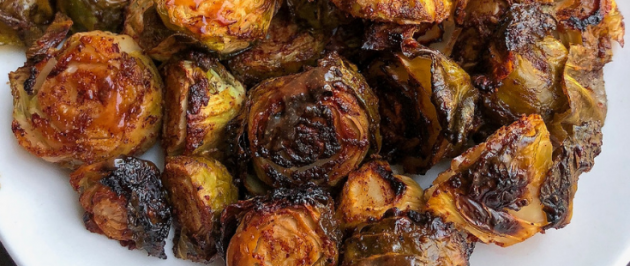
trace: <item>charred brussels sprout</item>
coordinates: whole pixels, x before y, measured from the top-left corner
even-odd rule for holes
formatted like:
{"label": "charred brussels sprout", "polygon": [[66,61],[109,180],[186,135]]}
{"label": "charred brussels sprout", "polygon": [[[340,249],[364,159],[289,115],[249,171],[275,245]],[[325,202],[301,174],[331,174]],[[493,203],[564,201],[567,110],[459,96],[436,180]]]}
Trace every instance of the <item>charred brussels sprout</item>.
{"label": "charred brussels sprout", "polygon": [[367,73],[368,78],[380,99],[381,127],[384,143],[384,152],[396,162],[402,162],[406,172],[413,173],[423,173],[440,160],[459,154],[468,141],[469,135],[474,128],[473,122],[478,92],[472,85],[470,78],[459,66],[441,54],[428,50],[418,50],[410,57],[401,54],[378,59],[371,64]]}
{"label": "charred brussels sprout", "polygon": [[494,243],[501,246],[508,246],[521,242],[539,232],[549,223],[539,198],[542,186],[552,166],[552,153],[553,149],[546,126],[539,114],[523,118],[506,127],[501,128],[485,142],[472,148],[452,161],[450,169],[440,174],[434,182],[432,187],[425,192],[426,209],[472,234],[484,243]]}
{"label": "charred brussels sprout", "polygon": [[130,0],[124,24],[123,33],[132,37],[145,52],[152,58],[159,61],[165,61],[175,54],[191,47],[196,47],[200,49],[201,45],[191,37],[185,34],[177,32],[166,27],[157,12],[155,0]]}
{"label": "charred brussels sprout", "polygon": [[333,216],[334,204],[330,196],[318,188],[308,187],[297,189],[291,189],[281,188],[266,197],[258,197],[228,206],[222,213],[221,222],[224,226],[222,230],[222,239],[226,264],[230,266],[249,265],[337,265],[341,240],[341,233],[337,228],[337,223]]}
{"label": "charred brussels sprout", "polygon": [[[337,54],[333,53],[320,60],[318,66],[302,73],[264,81],[251,91],[243,112],[235,122],[240,123],[239,134],[236,138],[236,153],[252,158],[255,171],[260,180],[272,187],[298,186],[310,182],[325,186],[335,186],[353,170],[358,167],[370,150],[376,153],[380,148],[378,101],[361,75],[357,73],[355,66],[343,60]],[[243,164],[245,159],[238,159]]]}
{"label": "charred brussels sprout", "polygon": [[265,36],[270,23],[281,2],[277,0],[264,0],[260,1],[244,0],[212,0],[204,1],[182,0],[156,0],[158,13],[166,26],[172,29],[192,36],[209,48],[222,54],[227,54],[247,48],[251,42],[261,39]]}
{"label": "charred brussels sprout", "polygon": [[419,211],[424,207],[423,193],[422,188],[412,179],[406,176],[398,175],[394,175],[388,163],[384,161],[373,161],[362,166],[361,168],[350,173],[346,182],[340,195],[336,214],[341,224],[342,229],[352,229],[361,223],[382,218],[386,211],[395,208],[405,211]]}
{"label": "charred brussels sprout", "polygon": [[284,16],[276,16],[272,22],[268,32],[267,37],[259,42],[250,49],[240,54],[229,60],[229,68],[239,80],[248,86],[254,86],[263,80],[269,78],[282,76],[297,73],[306,65],[315,66],[319,58],[323,56],[323,52],[326,42],[326,38],[324,34],[309,30],[302,29],[289,18]]}
{"label": "charred brussels sprout", "polygon": [[449,0],[331,0],[337,7],[355,17],[385,22],[392,22],[401,24],[439,23],[448,17],[451,11],[453,1]]}
{"label": "charred brussels sprout", "polygon": [[73,30],[75,32],[79,32],[99,30],[114,32],[120,32],[125,16],[125,11],[129,3],[129,0],[56,0],[57,10],[67,15],[74,21]]}
{"label": "charred brussels sprout", "polygon": [[468,235],[455,229],[453,225],[445,222],[441,219],[426,213],[420,213],[411,211],[406,213],[389,212],[386,217],[376,222],[366,223],[359,226],[351,237],[346,240],[343,247],[344,254],[341,266],[407,266],[426,265],[430,266],[449,265],[457,265],[461,266],[468,265],[469,258],[476,244],[469,240]]}
{"label": "charred brussels sprout", "polygon": [[555,22],[552,17],[542,12],[538,5],[514,5],[508,12],[498,29],[489,45],[487,59],[490,72],[485,78],[480,78],[480,85],[485,91],[483,99],[486,112],[491,119],[501,125],[505,125],[517,120],[521,115],[539,114],[548,122],[553,115],[564,110],[566,103],[561,86],[563,69],[567,59],[568,52],[564,45],[552,36],[552,31],[555,27]]}
{"label": "charred brussels sprout", "polygon": [[336,7],[331,0],[287,0],[287,5],[292,15],[305,24],[316,29],[323,29],[330,30],[344,24],[347,24],[353,20],[347,17],[346,14]]}
{"label": "charred brussels sprout", "polygon": [[164,120],[162,144],[168,155],[196,155],[223,159],[225,150],[225,132],[227,123],[238,114],[245,99],[245,88],[214,58],[205,53],[192,51],[173,58],[165,64],[162,69],[165,85]]}
{"label": "charred brussels sprout", "polygon": [[218,219],[224,208],[228,205],[234,203],[238,200],[238,191],[232,182],[232,178],[225,167],[216,160],[193,157],[179,156],[175,157],[167,157],[165,170],[163,174],[162,180],[167,191],[172,205],[175,222],[174,255],[179,258],[208,263],[213,261],[217,252],[215,241],[219,227]]}
{"label": "charred brussels sprout", "polygon": [[42,36],[46,27],[54,19],[54,12],[50,2],[47,0],[4,0],[0,2],[0,45],[9,44],[30,46],[34,44],[36,40]]}
{"label": "charred brussels sprout", "polygon": [[104,235],[111,239],[118,240],[122,246],[126,246],[130,249],[144,249],[149,255],[166,259],[164,249],[165,239],[168,235],[171,223],[170,208],[167,203],[167,196],[160,180],[160,173],[158,169],[153,163],[130,157],[120,157],[95,164],[82,166],[71,174],[71,185],[80,195],[80,204],[85,209],[84,222],[87,229],[92,232]]}
{"label": "charred brussels sprout", "polygon": [[[94,31],[94,32],[76,34],[69,38],[60,50],[48,50],[42,49],[22,67],[10,74],[10,79],[14,105],[12,129],[20,145],[33,154],[47,161],[57,163],[64,167],[73,168],[85,163],[89,164],[120,155],[131,155],[143,153],[155,143],[161,127],[162,112],[161,108],[162,94],[162,81],[152,61],[143,54],[141,50],[129,36]],[[52,47],[57,43],[49,40],[46,44]],[[57,41],[62,40],[65,35],[57,37]]]}

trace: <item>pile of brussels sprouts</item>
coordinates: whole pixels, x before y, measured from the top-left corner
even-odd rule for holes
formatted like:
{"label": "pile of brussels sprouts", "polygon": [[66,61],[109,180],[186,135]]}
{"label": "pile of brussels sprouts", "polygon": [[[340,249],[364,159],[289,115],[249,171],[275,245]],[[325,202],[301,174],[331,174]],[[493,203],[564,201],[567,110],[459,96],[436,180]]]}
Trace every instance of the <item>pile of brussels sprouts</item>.
{"label": "pile of brussels sprouts", "polygon": [[[477,242],[511,246],[552,228],[560,229],[570,223],[579,175],[591,170],[600,151],[607,106],[602,67],[612,60],[612,42],[623,44],[624,23],[614,0],[481,0],[286,0],[6,0],[0,3],[0,44],[26,46],[27,63],[9,75],[14,103],[12,129],[19,144],[33,155],[73,171],[69,182],[79,194],[86,228],[132,249],[144,249],[149,255],[165,259],[164,245],[172,224],[175,229],[173,252],[177,258],[208,264],[221,257],[228,265],[467,265]],[[425,191],[409,175],[422,174],[443,160],[453,161]],[[160,140],[166,159],[162,172],[154,163],[136,158]],[[390,164],[401,165],[406,176],[392,170]]]}

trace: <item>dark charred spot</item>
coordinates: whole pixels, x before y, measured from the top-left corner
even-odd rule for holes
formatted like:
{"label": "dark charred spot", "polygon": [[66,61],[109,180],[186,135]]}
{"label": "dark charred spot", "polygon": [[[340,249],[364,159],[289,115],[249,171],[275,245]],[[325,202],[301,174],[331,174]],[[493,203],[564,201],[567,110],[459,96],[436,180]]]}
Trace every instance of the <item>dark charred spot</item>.
{"label": "dark charred spot", "polygon": [[25,92],[27,92],[27,94],[32,95],[34,94],[34,87],[36,82],[37,76],[39,73],[39,72],[36,67],[32,66],[31,68],[30,66],[30,73],[27,79],[25,80],[23,85],[24,87]]}

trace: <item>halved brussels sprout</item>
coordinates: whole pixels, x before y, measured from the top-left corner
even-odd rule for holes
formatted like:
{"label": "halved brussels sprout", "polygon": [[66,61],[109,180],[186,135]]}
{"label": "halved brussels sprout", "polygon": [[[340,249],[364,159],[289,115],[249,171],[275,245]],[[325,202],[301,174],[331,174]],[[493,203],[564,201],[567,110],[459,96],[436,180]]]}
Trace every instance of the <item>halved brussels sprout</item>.
{"label": "halved brussels sprout", "polygon": [[79,32],[99,30],[114,32],[120,32],[124,21],[126,8],[129,4],[129,0],[56,0],[56,4],[58,11],[67,15],[74,21],[73,30],[75,32]]}
{"label": "halved brussels sprout", "polygon": [[624,46],[624,40],[625,26],[623,21],[623,17],[619,11],[615,0],[560,0],[555,2],[551,12],[558,22],[558,34],[568,48],[571,45],[582,45],[590,50],[590,52],[597,55],[595,59],[602,64],[609,63],[612,59],[612,42],[615,41]]}
{"label": "halved brussels sprout", "polygon": [[547,173],[551,170],[553,145],[550,140],[550,135],[540,115],[532,115],[520,119],[509,126],[501,128],[485,142],[473,147],[452,161],[450,169],[440,174],[431,187],[425,193],[427,210],[441,217],[448,222],[454,223],[456,227],[465,230],[485,243],[494,243],[501,246],[509,246],[523,241],[544,229],[549,223],[539,197],[542,185],[545,181]]}
{"label": "halved brussels sprout", "polygon": [[339,200],[336,215],[341,224],[340,225],[342,229],[354,229],[358,224],[373,220],[377,220],[382,218],[386,211],[395,208],[405,211],[421,211],[424,206],[423,193],[422,188],[412,179],[406,176],[398,175],[394,175],[388,163],[384,161],[373,161],[363,165],[360,169],[351,172],[348,176],[348,180],[345,184],[339,196]]}
{"label": "halved brussels sprout", "polygon": [[[380,148],[378,100],[354,65],[343,60],[337,54],[333,53],[320,60],[318,66],[299,74],[266,80],[250,91],[248,100],[242,113],[236,121],[240,127],[233,146],[237,153],[248,155],[252,158],[255,171],[259,179],[268,185],[274,187],[298,186],[310,182],[324,186],[335,186],[346,177],[348,173],[357,168],[371,149],[376,154]],[[236,160],[243,164],[247,163],[244,157]],[[245,166],[236,168],[245,170]]]}
{"label": "halved brussels sprout", "polygon": [[251,42],[264,38],[273,16],[282,3],[278,0],[263,0],[259,1],[243,0],[210,0],[204,1],[182,0],[156,0],[158,13],[166,26],[172,29],[192,36],[209,48],[222,54],[227,54],[248,48]]}
{"label": "halved brussels sprout", "polygon": [[566,100],[562,90],[562,76],[568,53],[564,45],[552,36],[552,31],[555,27],[555,22],[552,17],[542,12],[538,5],[513,5],[497,30],[489,46],[487,79],[480,79],[480,85],[485,91],[483,99],[486,113],[494,122],[505,126],[523,115],[540,114],[545,121],[549,121],[556,113],[563,112],[566,108]]}
{"label": "halved brussels sprout", "polygon": [[284,16],[276,16],[272,21],[266,38],[259,42],[250,49],[237,55],[229,60],[229,67],[236,77],[246,85],[251,87],[268,78],[277,77],[297,73],[301,70],[303,66],[315,66],[318,59],[323,56],[323,52],[327,39],[324,33],[301,28],[288,17]]}
{"label": "halved brussels sprout", "polygon": [[80,195],[80,203],[85,211],[83,220],[87,229],[91,232],[104,235],[111,239],[118,240],[122,246],[126,246],[130,249],[141,249],[147,251],[149,255],[165,259],[164,245],[171,226],[171,211],[167,201],[167,195],[162,186],[159,169],[151,162],[131,157],[120,157],[95,164],[82,166],[71,174],[70,182],[72,186]]}
{"label": "halved brussels sprout", "polygon": [[474,241],[470,241],[468,235],[455,229],[453,225],[429,214],[411,211],[404,213],[388,212],[386,217],[381,220],[360,225],[351,237],[346,240],[343,248],[344,254],[342,266],[407,266],[426,265],[430,266],[453,265],[469,265],[469,259],[475,245]]}
{"label": "halved brussels sprout", "polygon": [[454,1],[450,0],[331,0],[337,7],[355,17],[384,22],[392,22],[400,24],[439,23],[449,16]]}
{"label": "halved brussels sprout", "polygon": [[49,0],[4,0],[0,2],[0,45],[7,44],[24,45],[28,47],[32,45],[42,36],[47,25],[52,22],[55,14],[53,9]]}
{"label": "halved brussels sprout", "polygon": [[[29,59],[25,66],[10,74],[10,79],[14,105],[12,129],[20,145],[33,154],[47,161],[57,163],[64,167],[74,168],[85,163],[89,164],[121,155],[130,155],[141,154],[152,146],[158,137],[162,119],[162,81],[151,59],[142,54],[141,50],[129,36],[94,31],[94,32],[76,34],[69,38],[60,50],[47,50],[39,49],[35,57]],[[66,34],[57,34],[42,46],[54,45],[64,38]]]}
{"label": "halved brussels sprout", "polygon": [[554,153],[554,165],[541,189],[541,201],[544,206],[549,222],[548,228],[561,228],[570,223],[572,215],[573,199],[577,190],[578,177],[583,173],[590,171],[594,164],[594,159],[601,152],[602,138],[601,128],[604,124],[607,111],[607,103],[603,77],[603,70],[597,55],[591,49],[578,45],[570,46],[570,50],[564,73],[564,91],[569,101],[569,109],[564,113],[555,116],[550,125],[552,140],[557,147]]}
{"label": "halved brussels sprout", "polygon": [[213,261],[217,252],[215,241],[218,231],[220,214],[227,205],[234,203],[238,200],[238,189],[233,185],[231,176],[225,167],[216,160],[197,157],[176,156],[166,158],[166,166],[162,178],[165,187],[168,192],[175,220],[174,254],[178,258],[191,260],[197,262],[209,263]]}
{"label": "halved brussels sprout", "polygon": [[132,37],[145,52],[147,54],[154,59],[160,61],[165,61],[175,54],[189,48],[201,48],[202,45],[189,36],[185,34],[174,31],[165,26],[157,12],[155,0],[130,0],[125,19],[123,33]]}
{"label": "halved brussels sprout", "polygon": [[310,187],[304,187],[297,189],[291,189],[281,188],[266,197],[258,197],[228,206],[223,212],[221,217],[222,229],[221,245],[227,266],[252,265],[311,265],[315,266],[326,265],[337,265],[341,240],[341,233],[333,216],[334,206],[332,198],[325,192],[318,188]]}
{"label": "halved brussels sprout", "polygon": [[164,104],[164,122],[162,144],[168,155],[195,155],[215,158],[220,160],[224,159],[226,126],[230,120],[237,116],[245,99],[245,88],[213,57],[203,52],[191,51],[174,57],[163,66],[162,71],[166,88]]}
{"label": "halved brussels sprout", "polygon": [[396,162],[402,162],[407,173],[422,173],[441,160],[456,155],[463,149],[474,126],[475,105],[478,98],[478,92],[472,85],[470,78],[460,67],[442,54],[426,49],[419,49],[409,57],[401,54],[378,59],[371,64],[367,73],[368,78],[380,99],[381,125],[384,142],[384,152]]}

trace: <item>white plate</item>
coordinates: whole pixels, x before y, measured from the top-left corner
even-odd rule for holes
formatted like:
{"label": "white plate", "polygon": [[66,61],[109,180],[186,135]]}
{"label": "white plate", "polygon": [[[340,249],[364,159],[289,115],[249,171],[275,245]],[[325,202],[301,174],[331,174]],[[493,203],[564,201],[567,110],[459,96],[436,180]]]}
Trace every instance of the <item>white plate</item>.
{"label": "white plate", "polygon": [[[176,259],[172,254],[172,231],[166,247],[169,259],[165,260],[149,257],[142,251],[128,251],[117,242],[85,230],[82,220],[83,211],[78,203],[78,197],[69,185],[68,172],[30,155],[17,144],[11,131],[12,100],[6,74],[22,65],[24,61],[24,50],[11,47],[0,47],[0,130],[0,207],[0,239],[17,264],[28,266],[49,265],[78,266],[173,265],[201,265]],[[579,185],[572,223],[562,230],[553,230],[535,236],[523,243],[507,248],[478,244],[471,259],[471,265],[501,266],[506,265],[611,265],[626,266],[630,260],[630,164],[628,160],[630,151],[630,88],[630,49],[615,49],[614,62],[606,66],[605,74],[609,103],[609,110],[605,128],[603,152],[597,159],[594,170],[582,176]],[[161,166],[163,161],[158,154],[159,149],[155,147],[142,158],[149,159]],[[433,170],[425,178],[417,179],[425,189],[437,174],[437,170]],[[618,3],[623,14],[630,18],[630,1],[619,0]]]}

